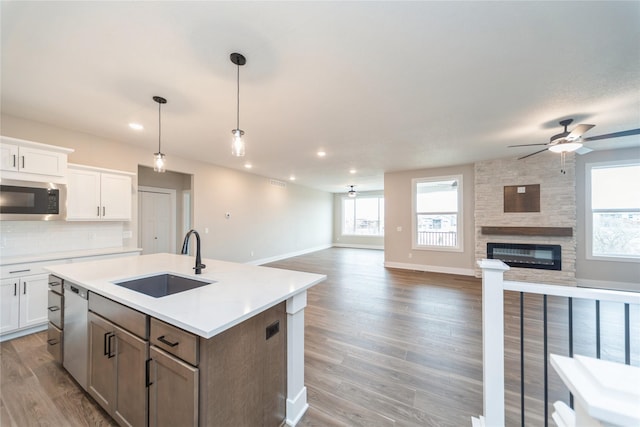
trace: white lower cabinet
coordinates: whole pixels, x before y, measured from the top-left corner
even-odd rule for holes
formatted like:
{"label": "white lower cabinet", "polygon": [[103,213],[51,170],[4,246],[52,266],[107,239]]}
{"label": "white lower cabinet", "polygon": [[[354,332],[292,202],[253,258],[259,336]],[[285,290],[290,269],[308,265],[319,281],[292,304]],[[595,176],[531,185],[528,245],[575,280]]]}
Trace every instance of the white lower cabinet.
{"label": "white lower cabinet", "polygon": [[8,278],[0,280],[0,334],[11,332],[22,329],[40,325],[45,325],[48,321],[47,305],[48,299],[48,274],[39,274],[35,275]]}

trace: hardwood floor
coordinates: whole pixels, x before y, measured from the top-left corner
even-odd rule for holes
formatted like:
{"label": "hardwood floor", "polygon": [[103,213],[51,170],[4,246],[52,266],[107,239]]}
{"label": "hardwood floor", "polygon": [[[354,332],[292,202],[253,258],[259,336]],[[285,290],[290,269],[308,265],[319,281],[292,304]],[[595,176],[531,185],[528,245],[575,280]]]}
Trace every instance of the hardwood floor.
{"label": "hardwood floor", "polygon": [[[481,280],[470,277],[383,268],[383,251],[334,248],[272,263],[268,266],[326,274],[327,280],[309,290],[305,319],[305,379],[310,407],[299,426],[470,426],[470,417],[482,414]],[[46,350],[46,333],[40,333],[0,344],[0,426],[31,426],[29,425],[74,426],[114,425],[113,421],[80,389],[66,372],[53,362]],[[525,309],[527,337],[525,343],[527,425],[543,425],[541,298],[527,295]],[[520,425],[519,317],[519,295],[508,291],[505,295],[505,362],[507,426]],[[549,298],[550,351],[567,354],[565,300]],[[583,354],[592,355],[592,314],[576,301],[573,323],[588,332],[584,341],[576,340],[576,348],[584,348]],[[550,400],[568,399],[568,393],[550,367]],[[602,312],[603,328],[619,335],[620,318]],[[632,336],[640,336],[640,310],[632,309]],[[640,365],[640,341],[632,346],[632,364]],[[620,359],[619,346],[604,350],[603,358]]]}

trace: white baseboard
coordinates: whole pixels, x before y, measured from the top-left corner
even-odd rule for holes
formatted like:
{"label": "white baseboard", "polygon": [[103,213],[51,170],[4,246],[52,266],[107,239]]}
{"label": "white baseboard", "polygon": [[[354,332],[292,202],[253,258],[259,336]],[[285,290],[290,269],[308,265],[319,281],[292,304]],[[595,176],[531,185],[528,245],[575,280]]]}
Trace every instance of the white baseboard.
{"label": "white baseboard", "polygon": [[474,276],[475,274],[474,269],[458,268],[452,267],[436,266],[417,264],[404,263],[390,262],[385,262],[384,265],[385,267],[402,269],[409,270],[431,272],[451,274],[457,275]]}
{"label": "white baseboard", "polygon": [[352,248],[363,249],[367,249],[384,250],[384,245],[371,245],[355,244],[351,244],[335,243],[334,242],[333,247]]}
{"label": "white baseboard", "polygon": [[48,326],[48,321],[46,324],[31,327],[26,329],[19,330],[14,332],[4,334],[4,335],[0,336],[0,342],[2,342],[17,338],[38,332],[42,331],[47,330]]}
{"label": "white baseboard", "polygon": [[330,244],[324,245],[288,253],[266,258],[255,260],[245,262],[245,264],[256,265],[261,265],[282,260],[284,259],[302,255],[330,248],[333,246]]}
{"label": "white baseboard", "polygon": [[577,285],[579,287],[595,288],[604,289],[627,291],[640,292],[640,283],[623,282],[619,282],[602,280],[580,279],[576,279]]}

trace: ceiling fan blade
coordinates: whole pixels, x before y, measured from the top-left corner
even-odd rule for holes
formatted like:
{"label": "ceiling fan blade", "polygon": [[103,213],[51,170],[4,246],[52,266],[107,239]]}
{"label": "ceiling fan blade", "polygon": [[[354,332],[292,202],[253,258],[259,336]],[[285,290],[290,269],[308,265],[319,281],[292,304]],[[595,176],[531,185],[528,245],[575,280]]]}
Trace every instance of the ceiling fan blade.
{"label": "ceiling fan blade", "polygon": [[513,145],[509,145],[508,148],[516,147],[531,146],[535,146],[550,145],[547,143],[536,143],[532,144],[525,144]]}
{"label": "ceiling fan blade", "polygon": [[608,134],[600,135],[581,139],[583,140],[581,141],[593,141],[597,140],[615,138],[640,134],[640,128],[636,129],[633,129],[625,131],[617,132]]}
{"label": "ceiling fan blade", "polygon": [[526,155],[522,157],[519,157],[518,160],[521,160],[532,156],[537,154],[549,150],[546,148],[541,150],[540,150],[530,154]]}
{"label": "ceiling fan blade", "polygon": [[571,131],[567,137],[568,140],[574,140],[580,137],[585,133],[595,126],[596,125],[586,124],[579,124]]}

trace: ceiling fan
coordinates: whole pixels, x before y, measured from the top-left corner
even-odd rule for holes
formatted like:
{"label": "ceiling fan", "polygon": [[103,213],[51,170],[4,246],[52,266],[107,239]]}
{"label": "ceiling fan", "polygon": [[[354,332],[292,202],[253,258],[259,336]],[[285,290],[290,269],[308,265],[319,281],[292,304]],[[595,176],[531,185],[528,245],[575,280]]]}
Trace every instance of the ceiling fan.
{"label": "ceiling fan", "polygon": [[573,121],[573,119],[564,119],[558,123],[565,128],[562,132],[551,137],[548,143],[523,144],[507,146],[509,147],[536,146],[546,146],[543,149],[518,158],[518,160],[524,159],[547,150],[563,154],[568,152],[572,152],[582,148],[584,142],[621,137],[640,134],[640,128],[590,137],[582,138],[582,135],[595,126],[591,124],[579,124],[573,130],[569,132],[568,127]]}

